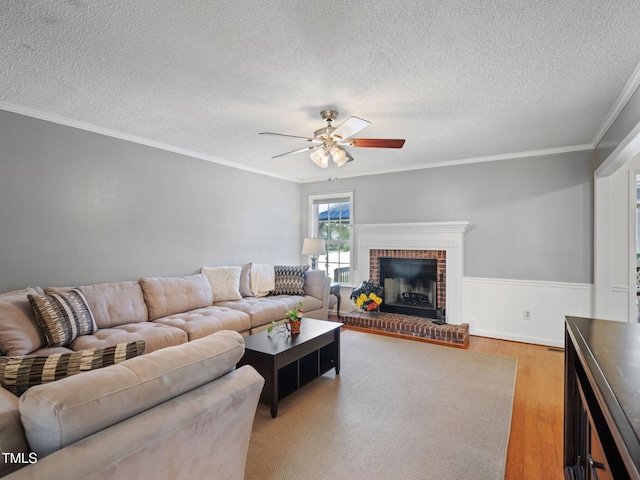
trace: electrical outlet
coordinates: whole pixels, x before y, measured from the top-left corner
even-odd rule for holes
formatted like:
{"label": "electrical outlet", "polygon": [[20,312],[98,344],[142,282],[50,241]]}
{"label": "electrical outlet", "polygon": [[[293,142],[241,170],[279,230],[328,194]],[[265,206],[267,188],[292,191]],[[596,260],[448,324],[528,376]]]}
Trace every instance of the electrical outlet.
{"label": "electrical outlet", "polygon": [[531,320],[532,318],[532,313],[531,309],[527,308],[523,308],[523,320]]}

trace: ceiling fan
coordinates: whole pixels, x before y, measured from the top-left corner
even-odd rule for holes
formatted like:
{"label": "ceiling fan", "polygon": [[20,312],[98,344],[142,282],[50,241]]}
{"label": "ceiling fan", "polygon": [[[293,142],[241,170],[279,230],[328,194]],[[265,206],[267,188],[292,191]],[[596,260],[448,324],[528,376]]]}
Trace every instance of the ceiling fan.
{"label": "ceiling fan", "polygon": [[359,117],[351,116],[337,127],[333,127],[332,122],[338,117],[338,112],[334,110],[322,110],[319,115],[327,122],[327,126],[315,131],[313,138],[268,132],[260,132],[259,135],[272,135],[306,139],[305,140],[313,145],[277,155],[271,158],[276,158],[302,152],[309,152],[312,160],[315,164],[323,168],[328,168],[329,158],[339,167],[354,159],[346,150],[344,146],[371,148],[400,148],[404,145],[405,139],[387,139],[353,138],[353,136],[368,126],[370,122]]}

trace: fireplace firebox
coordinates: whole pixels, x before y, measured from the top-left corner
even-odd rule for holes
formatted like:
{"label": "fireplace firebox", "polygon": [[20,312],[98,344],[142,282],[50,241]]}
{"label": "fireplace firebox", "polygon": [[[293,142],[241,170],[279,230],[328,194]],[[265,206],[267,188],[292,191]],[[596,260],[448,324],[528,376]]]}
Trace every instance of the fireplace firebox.
{"label": "fireplace firebox", "polygon": [[438,267],[436,259],[416,258],[390,258],[380,257],[379,262],[379,282],[384,288],[384,301],[380,308],[383,311],[434,319],[438,318]]}

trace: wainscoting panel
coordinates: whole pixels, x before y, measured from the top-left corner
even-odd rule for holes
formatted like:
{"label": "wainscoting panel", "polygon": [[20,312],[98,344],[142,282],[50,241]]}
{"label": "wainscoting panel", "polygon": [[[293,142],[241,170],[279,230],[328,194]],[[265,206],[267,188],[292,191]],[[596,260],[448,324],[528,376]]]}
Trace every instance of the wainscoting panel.
{"label": "wainscoting panel", "polygon": [[635,294],[631,299],[629,297],[630,292],[629,287],[612,285],[610,289],[610,299],[609,310],[605,318],[625,322],[632,321],[634,317],[637,317],[637,307],[634,312],[634,315],[630,315],[630,307],[631,309],[630,300],[634,301],[636,296]]}
{"label": "wainscoting panel", "polygon": [[[464,300],[463,309],[465,321],[470,324],[470,334],[508,340],[560,347],[564,347],[564,319],[566,315],[591,317],[592,307],[593,285],[589,284],[498,279],[471,277],[463,277]],[[529,318],[525,318],[525,310],[530,313]]]}

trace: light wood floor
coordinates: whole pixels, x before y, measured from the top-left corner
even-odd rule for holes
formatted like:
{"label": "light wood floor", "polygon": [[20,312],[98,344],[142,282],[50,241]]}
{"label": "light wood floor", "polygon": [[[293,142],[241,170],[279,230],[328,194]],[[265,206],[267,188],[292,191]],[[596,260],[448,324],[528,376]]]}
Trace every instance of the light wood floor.
{"label": "light wood floor", "polygon": [[509,444],[505,480],[537,479],[544,480],[563,480],[563,393],[564,355],[562,351],[551,351],[548,347],[479,337],[471,337],[469,350],[513,357],[518,358],[518,366],[510,440]]}

